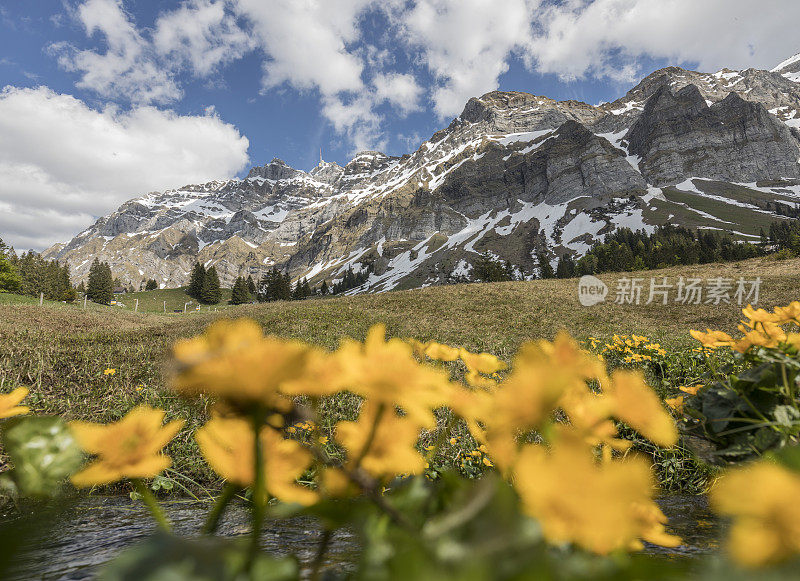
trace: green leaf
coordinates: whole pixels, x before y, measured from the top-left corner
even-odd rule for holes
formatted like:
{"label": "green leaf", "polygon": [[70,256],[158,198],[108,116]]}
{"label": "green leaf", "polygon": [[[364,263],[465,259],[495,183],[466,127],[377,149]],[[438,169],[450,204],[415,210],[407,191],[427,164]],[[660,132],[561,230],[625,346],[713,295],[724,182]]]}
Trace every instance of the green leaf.
{"label": "green leaf", "polygon": [[772,414],[776,422],[787,427],[793,427],[798,420],[800,420],[800,413],[794,406],[786,405],[778,405],[772,410]]}
{"label": "green leaf", "polygon": [[58,417],[52,416],[29,416],[15,420],[3,429],[3,446],[10,458],[14,467],[10,474],[18,488],[20,496],[37,497],[51,496],[59,491],[63,482],[80,467],[84,459],[83,453],[65,422]]}

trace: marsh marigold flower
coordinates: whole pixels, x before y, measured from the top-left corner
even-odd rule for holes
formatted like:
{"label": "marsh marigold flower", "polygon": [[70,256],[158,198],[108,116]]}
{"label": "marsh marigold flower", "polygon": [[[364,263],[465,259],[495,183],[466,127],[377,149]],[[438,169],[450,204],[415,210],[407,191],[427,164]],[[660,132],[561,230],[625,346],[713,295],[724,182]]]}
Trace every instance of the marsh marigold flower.
{"label": "marsh marigold flower", "polygon": [[655,393],[646,383],[641,373],[624,370],[617,370],[612,375],[610,384],[605,390],[606,394],[613,400],[613,416],[626,423],[657,445],[667,447],[676,444],[678,439],[677,428],[673,419],[663,406]]}
{"label": "marsh marigold flower", "polygon": [[208,394],[223,398],[235,407],[264,406],[284,411],[291,408],[291,401],[280,393],[280,389],[283,384],[300,379],[306,371],[306,366],[311,348],[301,343],[264,336],[261,328],[255,321],[245,319],[219,321],[213,324],[201,336],[177,342],[173,350],[179,369],[172,386],[179,392],[186,395]]}
{"label": "marsh marigold flower", "polygon": [[782,324],[792,322],[800,324],[800,301],[794,301],[785,307],[775,307],[774,310],[775,322]]}
{"label": "marsh marigold flower", "polygon": [[[486,437],[493,457],[500,467],[509,468],[513,463],[517,449],[516,440],[518,433],[539,427],[560,404],[576,404],[581,397],[594,397],[589,391],[586,380],[604,375],[603,364],[583,349],[565,333],[558,335],[554,342],[542,341],[527,343],[520,348],[513,362],[512,371],[494,393],[484,419],[487,427]],[[600,414],[600,420],[608,414]],[[600,404],[598,399],[592,404]]]}
{"label": "marsh marigold flower", "polygon": [[377,404],[383,403],[388,406],[398,405],[417,425],[431,427],[436,423],[432,410],[446,404],[451,387],[447,374],[442,371],[420,363],[414,358],[412,347],[400,339],[385,340],[385,327],[380,323],[370,329],[363,344],[346,339],[335,355],[343,371],[342,384],[348,389]]}
{"label": "marsh marigold flower", "polygon": [[743,566],[754,567],[777,563],[800,553],[800,506],[795,500],[800,497],[800,475],[781,466],[767,461],[761,461],[751,465],[729,470],[711,490],[710,498],[713,509],[720,514],[733,517],[734,521],[729,534],[728,547],[733,558]]}
{"label": "marsh marigold flower", "polygon": [[171,465],[171,459],[159,452],[174,437],[184,424],[183,420],[175,420],[162,426],[165,411],[144,406],[140,406],[135,408],[119,421],[109,424],[102,424],[79,421],[70,422],[69,426],[80,446],[89,454],[96,455],[96,459],[81,471],[73,475],[71,479],[76,486],[83,487],[113,483],[124,478],[149,478],[155,476]]}
{"label": "marsh marigold flower", "polygon": [[368,402],[362,411],[357,422],[340,422],[336,427],[336,438],[348,451],[348,467],[353,468],[360,457],[360,465],[365,471],[378,478],[390,478],[402,474],[418,474],[424,470],[425,461],[415,447],[419,437],[419,427],[407,417],[398,417],[392,408],[385,408],[374,430],[376,414],[380,408]]}
{"label": "marsh marigold flower", "polygon": [[715,348],[719,347],[732,346],[734,342],[733,338],[726,333],[719,331],[714,331],[708,328],[706,333],[694,330],[690,330],[690,335],[701,343],[706,348]]}
{"label": "marsh marigold flower", "polygon": [[549,453],[543,446],[528,446],[523,449],[516,467],[514,485],[520,495],[525,512],[540,521],[546,540],[553,544],[573,543],[594,553],[605,555],[617,550],[639,550],[643,548],[640,538],[663,546],[675,547],[680,543],[680,538],[665,533],[666,518],[652,499],[653,479],[647,462],[636,458],[597,464],[594,459],[591,450],[578,441],[567,439],[559,442]]}
{"label": "marsh marigold flower", "polygon": [[[227,480],[243,487],[252,486],[255,479],[254,452],[254,437],[253,430],[249,422],[240,418],[225,418],[217,417],[212,419],[196,432],[196,439],[204,456],[215,472]],[[271,428],[264,427],[260,435],[263,452],[267,492],[283,501],[308,505],[316,501],[317,495],[309,489],[297,484],[296,480],[302,475],[311,463],[312,459],[310,452],[295,440],[287,439]]]}
{"label": "marsh marigold flower", "polygon": [[0,419],[26,414],[29,412],[29,408],[25,406],[19,406],[18,404],[28,395],[29,391],[26,387],[20,387],[7,394],[0,394]]}

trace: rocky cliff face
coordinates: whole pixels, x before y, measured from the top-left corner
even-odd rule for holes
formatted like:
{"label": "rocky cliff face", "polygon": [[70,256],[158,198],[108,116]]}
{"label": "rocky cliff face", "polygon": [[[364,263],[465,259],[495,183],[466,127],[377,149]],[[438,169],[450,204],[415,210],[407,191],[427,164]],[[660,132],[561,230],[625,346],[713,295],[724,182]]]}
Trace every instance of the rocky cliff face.
{"label": "rocky cliff face", "polygon": [[766,110],[763,104],[746,101],[735,93],[729,93],[725,99],[708,106],[696,85],[687,85],[674,94],[665,83],[648,101],[643,111],[626,136],[631,153],[640,157],[639,169],[650,184],[659,186],[677,183],[694,176],[733,182],[750,182],[800,177],[800,141],[794,132]]}
{"label": "rocky cliff face", "polygon": [[95,256],[111,263],[114,274],[135,284],[153,277],[163,286],[185,285],[194,260],[216,266],[225,285],[241,274],[258,276],[275,265],[317,283],[339,279],[347,268],[370,270],[370,278],[356,293],[437,284],[468,273],[479,252],[509,260],[522,276],[534,276],[538,270],[537,256],[544,252],[552,262],[565,253],[578,256],[614,228],[651,229],[664,222],[730,231],[740,238],[757,237],[758,229],[775,219],[775,202],[797,207],[800,202],[800,110],[800,56],[782,63],[773,71],[748,70],[701,73],[673,67],[655,71],[616,102],[594,106],[574,101],[557,101],[520,92],[494,92],[469,100],[461,115],[410,154],[395,158],[376,151],[361,152],[343,167],[326,161],[308,172],[292,168],[279,159],[251,170],[246,178],[188,186],[131,200],[68,242],[54,246],[44,254],[69,262],[78,278],[85,277]]}

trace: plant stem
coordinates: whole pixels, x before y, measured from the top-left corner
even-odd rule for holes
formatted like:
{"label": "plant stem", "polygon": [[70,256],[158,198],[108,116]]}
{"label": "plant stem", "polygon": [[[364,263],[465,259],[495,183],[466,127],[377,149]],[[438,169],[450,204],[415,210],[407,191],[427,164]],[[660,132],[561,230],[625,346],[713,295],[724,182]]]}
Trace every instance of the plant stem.
{"label": "plant stem", "polygon": [[264,466],[263,449],[260,434],[262,425],[261,414],[256,413],[252,417],[252,424],[254,436],[254,451],[255,473],[252,495],[252,530],[250,544],[246,564],[246,570],[250,571],[258,554],[260,541],[260,535],[264,520],[266,504],[266,477]]}
{"label": "plant stem", "polygon": [[375,438],[378,426],[386,409],[386,404],[381,403],[378,408],[368,436],[359,454],[354,463],[354,469],[358,468],[363,460],[366,456]]}
{"label": "plant stem", "polygon": [[202,530],[202,535],[213,535],[216,531],[220,520],[227,506],[235,495],[239,487],[229,482],[225,486],[221,494],[217,498],[213,508],[209,513]]}
{"label": "plant stem", "polygon": [[159,526],[163,531],[171,532],[171,526],[152,492],[145,484],[142,480],[138,478],[132,479],[135,490],[141,497],[150,512],[152,516]]}
{"label": "plant stem", "polygon": [[326,527],[323,532],[322,538],[318,547],[312,567],[311,578],[310,576],[311,581],[318,581],[320,574],[322,565],[324,561],[324,557],[332,537],[332,530]]}

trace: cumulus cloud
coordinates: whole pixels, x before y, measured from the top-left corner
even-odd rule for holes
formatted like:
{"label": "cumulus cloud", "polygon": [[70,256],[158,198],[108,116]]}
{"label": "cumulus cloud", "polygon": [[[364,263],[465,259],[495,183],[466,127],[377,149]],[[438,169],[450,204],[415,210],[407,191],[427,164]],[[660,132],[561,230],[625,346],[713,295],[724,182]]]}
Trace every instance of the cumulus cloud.
{"label": "cumulus cloud", "polygon": [[197,76],[205,77],[215,72],[222,66],[239,59],[255,48],[256,44],[248,32],[240,27],[235,16],[228,9],[227,3],[223,0],[191,0],[182,3],[177,9],[163,13],[157,20],[153,40],[154,47],[159,54],[173,59],[176,64],[188,63]]}
{"label": "cumulus cloud", "polygon": [[137,30],[132,18],[124,11],[121,0],[88,0],[77,8],[75,16],[84,27],[87,36],[91,37],[96,34],[103,38],[106,45],[105,53],[95,50],[80,50],[68,43],[56,43],[50,46],[50,51],[57,56],[59,64],[68,71],[80,73],[81,77],[77,84],[78,87],[91,90],[105,97],[125,97],[134,103],[166,103],[180,98],[182,93],[167,70],[158,66],[151,45]]}
{"label": "cumulus cloud", "polygon": [[674,63],[697,62],[701,70],[714,71],[722,67],[737,68],[755,67],[768,69],[800,49],[797,42],[796,24],[800,18],[800,4],[794,0],[702,0],[666,0],[655,2],[648,0],[568,0],[543,6],[535,18],[536,31],[526,44],[525,53],[530,66],[541,72],[553,73],[570,80],[586,76],[605,77],[631,81],[641,73],[638,61],[642,56],[668,59]]}
{"label": "cumulus cloud", "polygon": [[139,28],[124,6],[134,6],[133,0],[84,0],[72,13],[95,46],[86,49],[63,43],[50,47],[63,67],[80,75],[77,85],[113,100],[127,99],[135,104],[164,104],[181,98],[185,74],[206,80],[206,86],[225,85],[219,74],[230,63],[252,53],[262,60],[262,90],[265,94],[281,86],[319,94],[320,110],[338,132],[347,136],[355,147],[377,147],[384,143],[385,103],[390,105],[395,115],[404,116],[419,110],[427,97],[440,120],[458,114],[468,99],[496,89],[513,59],[521,59],[530,70],[556,74],[566,80],[593,77],[632,81],[641,75],[641,57],[661,58],[676,62],[697,62],[702,70],[715,70],[724,66],[769,68],[798,50],[794,28],[800,17],[800,2],[792,0],[616,0],[186,0],[160,12],[152,28]]}
{"label": "cumulus cloud", "polygon": [[498,88],[500,75],[508,70],[508,59],[512,53],[529,39],[533,10],[539,2],[531,0],[418,0],[413,8],[401,17],[407,41],[413,47],[421,51],[423,62],[438,81],[432,95],[435,112],[442,118],[458,114],[468,99]]}
{"label": "cumulus cloud", "polygon": [[413,75],[407,74],[392,73],[386,74],[378,73],[373,80],[376,98],[380,102],[387,101],[399,110],[401,115],[407,115],[412,112],[421,110],[420,100],[425,90],[418,84]]}
{"label": "cumulus cloud", "polygon": [[28,89],[5,87],[0,94],[0,199],[0,228],[8,242],[18,247],[41,249],[57,241],[68,239],[98,216],[111,211],[130,198],[150,191],[230,177],[247,165],[248,141],[235,127],[220,120],[212,111],[203,116],[184,116],[147,106],[124,111],[111,107],[98,111],[69,95],[58,94],[47,88]]}

